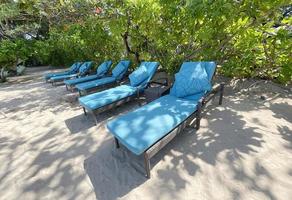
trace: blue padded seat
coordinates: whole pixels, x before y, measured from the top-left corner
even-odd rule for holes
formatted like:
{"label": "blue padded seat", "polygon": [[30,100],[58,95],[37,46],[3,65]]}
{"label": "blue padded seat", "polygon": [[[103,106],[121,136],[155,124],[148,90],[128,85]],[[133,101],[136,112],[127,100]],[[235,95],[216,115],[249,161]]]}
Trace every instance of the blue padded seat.
{"label": "blue padded seat", "polygon": [[79,91],[80,89],[80,91],[89,89],[104,85],[106,84],[115,82],[116,79],[113,77],[105,77],[101,79],[100,79],[87,82],[78,84],[75,86]]}
{"label": "blue padded seat", "polygon": [[53,77],[60,76],[68,75],[72,72],[68,71],[64,71],[66,72],[62,72],[50,73],[45,75],[45,79],[47,80]]}
{"label": "blue padded seat", "polygon": [[88,75],[90,76],[80,77],[82,78],[72,79],[64,80],[64,83],[67,85],[74,85],[76,84],[85,82],[94,80],[99,78],[99,76],[97,75]]}
{"label": "blue padded seat", "polygon": [[53,73],[46,74],[45,76],[44,76],[46,80],[48,80],[53,77],[60,76],[62,76],[72,74],[77,73],[82,63],[78,62],[77,62],[73,64],[72,65],[68,71]]}
{"label": "blue padded seat", "polygon": [[94,75],[92,75],[75,79],[64,80],[64,83],[67,85],[76,85],[76,84],[90,81],[98,79],[104,76],[108,71],[112,63],[112,61],[105,61],[107,62],[103,62],[97,69],[97,73]]}
{"label": "blue padded seat", "polygon": [[137,92],[137,88],[127,85],[123,85],[103,91],[85,96],[79,98],[79,103],[84,107],[89,110],[94,110],[106,105],[132,95],[136,93]]}
{"label": "blue padded seat", "polygon": [[131,151],[137,155],[141,154],[151,146],[163,137],[197,110],[197,101],[189,100],[169,95],[166,95],[134,111],[121,116],[107,123],[107,127],[112,134],[125,146]]}
{"label": "blue padded seat", "polygon": [[49,79],[55,81],[62,80],[76,77],[79,75],[77,74],[69,74],[67,75],[56,76]]}

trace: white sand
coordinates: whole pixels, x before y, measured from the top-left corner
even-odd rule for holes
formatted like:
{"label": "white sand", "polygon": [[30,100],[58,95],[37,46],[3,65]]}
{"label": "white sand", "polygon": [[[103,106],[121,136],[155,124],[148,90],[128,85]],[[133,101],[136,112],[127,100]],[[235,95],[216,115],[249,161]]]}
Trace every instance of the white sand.
{"label": "white sand", "polygon": [[202,121],[202,128],[197,132],[192,128],[188,128],[161,151],[152,160],[151,179],[146,179],[143,175],[143,160],[124,149],[115,149],[113,139],[106,131],[105,124],[107,120],[138,106],[135,102],[130,103],[113,111],[100,115],[98,126],[94,126],[93,119],[84,116],[82,110],[77,104],[65,102],[67,93],[64,86],[54,87],[45,83],[40,75],[45,72],[37,72],[34,74],[0,85],[0,200],[33,199],[99,199],[104,200],[111,199],[198,199],[202,200],[227,199],[275,199],[286,200],[292,198],[292,99],[284,92],[272,92],[265,94],[267,100],[261,100],[258,93],[252,92],[234,95],[230,92],[225,98],[222,106],[216,106],[217,101],[210,106]]}

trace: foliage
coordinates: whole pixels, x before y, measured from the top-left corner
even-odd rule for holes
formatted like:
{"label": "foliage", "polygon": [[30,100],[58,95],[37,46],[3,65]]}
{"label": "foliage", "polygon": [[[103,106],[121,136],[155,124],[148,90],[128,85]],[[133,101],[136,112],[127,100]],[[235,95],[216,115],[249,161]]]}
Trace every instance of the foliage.
{"label": "foliage", "polygon": [[51,52],[50,63],[55,64],[68,64],[73,61],[82,60],[89,60],[100,61],[106,59],[110,59],[117,60],[121,58],[122,54],[120,50],[122,46],[114,40],[98,21],[90,18],[85,21],[81,23],[69,25],[65,25],[61,28],[53,29],[50,34],[50,38],[48,41],[51,47]]}
{"label": "foliage", "polygon": [[222,67],[218,70],[227,76],[236,77],[258,77],[266,79],[272,79],[284,83],[291,82],[292,77],[291,48],[291,32],[292,22],[290,1],[284,0],[237,0],[183,0],[108,0],[104,1],[88,0],[73,0],[69,1],[57,0],[27,0],[19,1],[5,0],[0,9],[0,39],[2,38],[0,46],[0,64],[14,63],[17,58],[35,61],[40,64],[66,65],[77,60],[92,60],[100,62],[105,59],[118,60],[126,56],[136,62],[144,60],[158,60],[166,71],[172,74],[176,72],[183,61],[188,60],[214,60]]}

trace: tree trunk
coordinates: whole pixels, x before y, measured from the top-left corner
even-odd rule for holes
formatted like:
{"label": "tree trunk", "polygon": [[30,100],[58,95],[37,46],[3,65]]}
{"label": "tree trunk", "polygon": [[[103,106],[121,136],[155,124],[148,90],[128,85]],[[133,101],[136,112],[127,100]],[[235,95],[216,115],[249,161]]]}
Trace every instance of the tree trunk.
{"label": "tree trunk", "polygon": [[130,48],[129,41],[128,42],[129,35],[127,31],[122,35],[123,39],[126,49],[127,56],[131,55],[129,54],[133,54],[135,55],[135,59],[137,63],[140,63],[140,55],[138,51],[134,51]]}

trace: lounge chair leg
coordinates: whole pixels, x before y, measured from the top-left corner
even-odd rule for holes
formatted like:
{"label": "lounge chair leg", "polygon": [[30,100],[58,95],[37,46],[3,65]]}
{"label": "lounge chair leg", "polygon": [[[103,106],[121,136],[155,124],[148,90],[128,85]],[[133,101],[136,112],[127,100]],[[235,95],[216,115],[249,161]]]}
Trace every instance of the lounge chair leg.
{"label": "lounge chair leg", "polygon": [[145,151],[144,154],[144,161],[145,165],[146,177],[149,178],[150,178],[150,161],[147,153]]}
{"label": "lounge chair leg", "polygon": [[95,122],[96,127],[98,123],[97,120],[97,119],[94,113],[95,112],[91,112]]}
{"label": "lounge chair leg", "polygon": [[140,99],[140,91],[138,89],[137,93],[137,97],[138,105],[140,108],[142,105]]}
{"label": "lounge chair leg", "polygon": [[87,113],[85,107],[82,107],[84,112],[84,115],[87,116]]}
{"label": "lounge chair leg", "polygon": [[200,101],[197,106],[197,110],[196,123],[196,129],[199,130],[200,126],[201,115],[202,105]]}
{"label": "lounge chair leg", "polygon": [[79,91],[79,96],[81,97],[87,95],[87,94],[86,90],[83,90],[83,93],[81,90],[77,90]]}
{"label": "lounge chair leg", "polygon": [[220,92],[219,105],[222,105],[223,98],[224,88],[224,84],[221,84],[220,87]]}
{"label": "lounge chair leg", "polygon": [[117,138],[113,138],[115,139],[115,144],[116,148],[120,148],[119,142]]}

